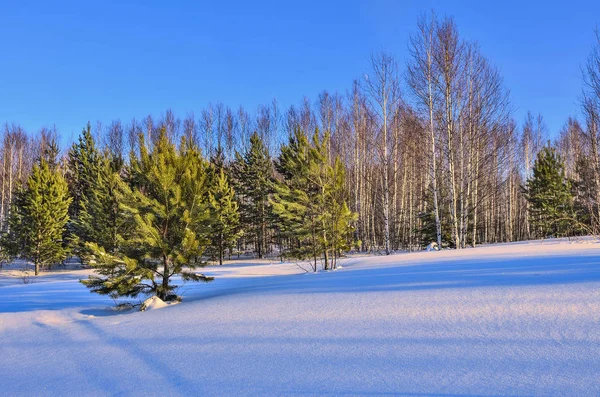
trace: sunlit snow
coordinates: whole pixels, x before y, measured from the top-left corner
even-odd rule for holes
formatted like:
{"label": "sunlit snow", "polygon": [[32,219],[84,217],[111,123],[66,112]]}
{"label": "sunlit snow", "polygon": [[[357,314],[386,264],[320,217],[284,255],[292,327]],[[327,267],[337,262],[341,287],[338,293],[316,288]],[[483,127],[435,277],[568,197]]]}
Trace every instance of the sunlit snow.
{"label": "sunlit snow", "polygon": [[211,284],[186,284],[179,289],[183,303],[147,312],[114,310],[113,300],[92,294],[77,281],[90,271],[52,271],[24,284],[15,270],[0,270],[0,395],[318,395],[470,396],[475,395],[600,395],[600,244],[591,241],[570,242],[565,240],[503,244],[456,251],[401,253],[390,256],[355,256],[342,260],[342,270],[307,275],[297,264],[253,260],[206,268],[204,273],[217,277]]}

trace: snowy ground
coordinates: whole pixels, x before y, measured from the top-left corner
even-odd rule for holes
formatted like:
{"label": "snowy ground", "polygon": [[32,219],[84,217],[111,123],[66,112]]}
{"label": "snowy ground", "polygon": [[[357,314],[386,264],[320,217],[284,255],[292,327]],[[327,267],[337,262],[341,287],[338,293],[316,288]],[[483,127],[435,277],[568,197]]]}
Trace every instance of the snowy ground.
{"label": "snowy ground", "polygon": [[107,308],[113,301],[89,293],[77,280],[90,271],[56,271],[23,284],[16,270],[0,270],[0,395],[317,395],[472,396],[520,395],[591,396],[600,394],[600,244],[546,241],[498,245],[465,250],[392,255],[388,257],[355,257],[345,260],[340,271],[305,275],[295,264],[241,263],[208,268],[206,272],[217,277],[214,283],[183,286],[184,303],[153,311],[118,313]]}

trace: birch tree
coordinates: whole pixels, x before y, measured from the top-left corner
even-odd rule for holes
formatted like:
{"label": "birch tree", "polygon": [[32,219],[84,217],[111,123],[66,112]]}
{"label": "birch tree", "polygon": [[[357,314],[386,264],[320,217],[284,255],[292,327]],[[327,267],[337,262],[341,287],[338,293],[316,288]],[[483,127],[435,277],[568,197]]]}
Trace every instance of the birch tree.
{"label": "birch tree", "polygon": [[381,186],[382,191],[380,200],[383,214],[383,228],[384,250],[387,256],[391,253],[390,244],[390,168],[392,161],[389,147],[392,140],[390,136],[392,120],[397,116],[401,99],[400,94],[397,62],[389,55],[382,52],[371,56],[371,75],[365,74],[363,86],[372,110],[377,117],[378,125],[377,135]]}

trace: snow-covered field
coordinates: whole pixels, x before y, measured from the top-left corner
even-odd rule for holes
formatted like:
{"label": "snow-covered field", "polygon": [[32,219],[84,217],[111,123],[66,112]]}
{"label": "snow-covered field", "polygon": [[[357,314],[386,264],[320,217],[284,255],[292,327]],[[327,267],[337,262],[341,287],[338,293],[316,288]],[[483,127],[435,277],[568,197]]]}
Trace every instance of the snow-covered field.
{"label": "snow-covered field", "polygon": [[205,269],[217,278],[212,284],[187,284],[179,291],[185,297],[183,303],[147,312],[117,312],[108,308],[114,304],[110,299],[90,294],[77,280],[89,271],[50,272],[25,285],[15,271],[0,271],[0,395],[311,395],[371,395],[420,396],[528,395],[583,396],[600,395],[600,244],[547,241],[488,246],[461,251],[425,252],[384,257],[348,257],[339,271],[305,274],[294,264],[243,262]]}

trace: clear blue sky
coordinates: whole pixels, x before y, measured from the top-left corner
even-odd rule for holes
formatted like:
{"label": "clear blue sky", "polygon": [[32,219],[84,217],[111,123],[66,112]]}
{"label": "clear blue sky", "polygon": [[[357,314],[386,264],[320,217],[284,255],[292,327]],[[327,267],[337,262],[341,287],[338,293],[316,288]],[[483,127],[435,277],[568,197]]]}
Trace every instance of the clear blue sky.
{"label": "clear blue sky", "polygon": [[578,113],[578,96],[581,88],[580,69],[594,40],[593,30],[600,21],[600,1],[409,1],[238,1],[56,1],[2,1],[0,8],[0,122],[18,122],[30,132],[55,123],[65,140],[71,140],[79,133],[87,121],[140,118],[150,113],[157,116],[170,107],[181,117],[192,111],[198,114],[207,103],[220,101],[233,107],[243,105],[250,111],[276,97],[283,107],[299,102],[304,95],[314,100],[321,90],[345,92],[368,67],[370,51],[385,50],[394,54],[402,65],[406,62],[408,35],[414,32],[418,13],[435,9],[437,15],[453,15],[464,38],[478,41],[484,54],[500,69],[511,92],[515,118],[521,122],[527,110],[542,113],[552,134],[558,131],[569,115]]}

